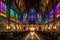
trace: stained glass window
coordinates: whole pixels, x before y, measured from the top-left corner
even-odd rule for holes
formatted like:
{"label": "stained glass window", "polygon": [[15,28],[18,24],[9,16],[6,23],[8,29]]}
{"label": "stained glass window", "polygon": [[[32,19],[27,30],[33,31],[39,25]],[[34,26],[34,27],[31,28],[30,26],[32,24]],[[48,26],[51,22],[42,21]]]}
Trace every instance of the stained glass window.
{"label": "stained glass window", "polygon": [[26,14],[23,14],[23,24],[26,24],[26,20],[27,18]]}
{"label": "stained glass window", "polygon": [[15,14],[16,17],[16,20],[18,20],[18,14],[16,12],[16,16]]}
{"label": "stained glass window", "polygon": [[54,11],[55,15],[55,18],[60,17],[60,4],[59,2]]}
{"label": "stained glass window", "polygon": [[5,9],[6,5],[2,2],[0,2],[0,15],[4,17],[8,17],[7,16],[5,13]]}
{"label": "stained glass window", "polygon": [[35,24],[36,22],[36,12],[34,8],[30,8],[28,14],[28,22],[31,24]]}
{"label": "stained glass window", "polygon": [[18,18],[21,23],[22,21],[22,16],[20,14]]}
{"label": "stained glass window", "polygon": [[45,23],[47,23],[49,19],[49,15],[46,15],[45,18]]}
{"label": "stained glass window", "polygon": [[51,20],[52,22],[54,18],[53,17],[53,9],[49,14],[49,23]]}
{"label": "stained glass window", "polygon": [[3,2],[0,2],[0,11],[3,11],[4,13],[5,6]]}
{"label": "stained glass window", "polygon": [[38,24],[41,24],[42,22],[42,15],[40,14],[37,15],[38,19]]}
{"label": "stained glass window", "polygon": [[9,9],[6,5],[4,11],[7,15],[9,13]]}
{"label": "stained glass window", "polygon": [[14,14],[15,14],[13,10],[11,8],[10,11],[10,16],[14,18]]}

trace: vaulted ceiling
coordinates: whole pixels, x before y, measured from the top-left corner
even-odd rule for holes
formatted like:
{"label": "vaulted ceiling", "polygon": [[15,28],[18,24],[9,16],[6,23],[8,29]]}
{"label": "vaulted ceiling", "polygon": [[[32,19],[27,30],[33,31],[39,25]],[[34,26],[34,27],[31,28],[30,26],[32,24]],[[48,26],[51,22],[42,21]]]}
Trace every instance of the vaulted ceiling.
{"label": "vaulted ceiling", "polygon": [[35,8],[37,12],[41,12],[44,13],[45,12],[48,5],[51,1],[52,0],[17,0],[15,1],[18,6],[19,7],[21,12],[28,11],[30,9],[28,8],[34,7]]}

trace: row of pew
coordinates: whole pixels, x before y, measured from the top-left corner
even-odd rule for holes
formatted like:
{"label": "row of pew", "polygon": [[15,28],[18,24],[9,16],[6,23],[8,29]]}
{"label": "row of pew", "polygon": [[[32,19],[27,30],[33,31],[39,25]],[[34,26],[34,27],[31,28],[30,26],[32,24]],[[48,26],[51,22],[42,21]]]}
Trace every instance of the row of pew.
{"label": "row of pew", "polygon": [[0,40],[22,40],[24,36],[28,34],[30,32],[26,31],[23,31],[25,32],[1,32],[0,35]]}

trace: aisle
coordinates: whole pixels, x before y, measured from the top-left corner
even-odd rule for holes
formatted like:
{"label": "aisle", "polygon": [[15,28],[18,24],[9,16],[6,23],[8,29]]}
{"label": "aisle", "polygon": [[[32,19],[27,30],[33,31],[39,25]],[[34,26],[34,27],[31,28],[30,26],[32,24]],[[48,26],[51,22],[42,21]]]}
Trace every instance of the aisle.
{"label": "aisle", "polygon": [[26,40],[41,40],[38,35],[34,32],[30,32],[25,39]]}

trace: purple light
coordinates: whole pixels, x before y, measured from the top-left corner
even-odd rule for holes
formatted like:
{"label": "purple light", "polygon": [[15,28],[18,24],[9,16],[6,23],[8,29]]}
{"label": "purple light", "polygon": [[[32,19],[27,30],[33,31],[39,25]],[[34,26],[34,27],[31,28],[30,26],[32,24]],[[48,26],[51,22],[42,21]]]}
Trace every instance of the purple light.
{"label": "purple light", "polygon": [[48,16],[49,15],[46,15],[46,19]]}
{"label": "purple light", "polygon": [[32,15],[28,17],[28,21],[31,22],[36,22],[36,16],[34,15]]}
{"label": "purple light", "polygon": [[31,10],[32,14],[34,11],[35,10]]}
{"label": "purple light", "polygon": [[3,11],[4,11],[5,7],[4,3],[0,2],[0,7],[1,5],[0,10]]}
{"label": "purple light", "polygon": [[58,3],[57,8],[60,8],[59,5],[60,7],[60,3]]}
{"label": "purple light", "polygon": [[53,14],[53,10],[49,13],[52,14]]}
{"label": "purple light", "polygon": [[60,4],[59,2],[55,10],[55,14],[59,9],[60,11]]}
{"label": "purple light", "polygon": [[22,16],[19,16],[19,21],[22,21]]}

